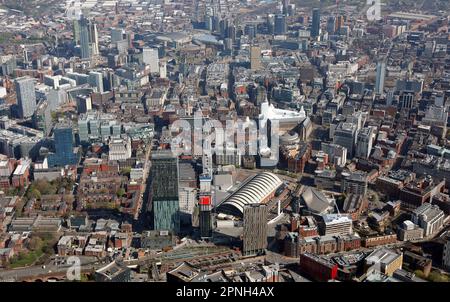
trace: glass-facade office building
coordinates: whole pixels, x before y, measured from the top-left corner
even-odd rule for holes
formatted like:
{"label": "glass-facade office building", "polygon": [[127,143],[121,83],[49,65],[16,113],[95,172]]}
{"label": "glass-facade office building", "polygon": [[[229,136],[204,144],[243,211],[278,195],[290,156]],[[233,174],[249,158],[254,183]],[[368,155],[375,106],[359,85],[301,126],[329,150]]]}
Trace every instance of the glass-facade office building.
{"label": "glass-facade office building", "polygon": [[77,165],[79,158],[79,154],[75,153],[73,149],[74,147],[74,140],[72,126],[68,124],[59,124],[55,126],[54,135],[55,153],[48,155],[48,165],[51,167],[70,165]]}
{"label": "glass-facade office building", "polygon": [[162,150],[160,151],[155,151],[152,155],[152,166],[151,170],[152,184],[152,206],[155,230],[169,230],[178,233],[180,224],[179,209],[178,182],[178,159],[168,150]]}

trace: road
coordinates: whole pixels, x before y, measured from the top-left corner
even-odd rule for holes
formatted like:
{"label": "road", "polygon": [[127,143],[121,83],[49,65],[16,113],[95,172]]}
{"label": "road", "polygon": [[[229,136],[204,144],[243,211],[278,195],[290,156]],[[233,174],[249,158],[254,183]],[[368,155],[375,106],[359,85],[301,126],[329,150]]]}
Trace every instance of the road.
{"label": "road", "polygon": [[150,186],[150,180],[151,158],[150,160],[151,152],[151,148],[150,143],[145,156],[146,160],[144,166],[143,177],[143,181],[141,189],[141,193],[139,201],[138,208],[134,217],[133,226],[133,231],[137,232],[141,232],[150,228],[150,223],[148,220],[148,214],[147,210],[148,206],[150,189],[149,184]]}
{"label": "road", "polygon": [[[0,271],[0,280],[21,280],[38,279],[46,276],[55,274],[56,275],[60,274],[63,276],[68,273],[68,269],[73,265],[65,264],[50,264],[43,266],[34,266],[22,268],[15,269],[5,270]],[[98,263],[96,259],[92,257],[86,257],[80,256],[81,266],[81,271],[85,272],[102,267],[105,264]]]}
{"label": "road", "polygon": [[145,198],[144,194],[147,187],[148,180],[149,176],[149,172],[151,165],[150,155],[151,151],[151,147],[149,145],[145,156],[145,162],[143,172],[143,181],[141,185],[141,194],[139,198],[138,203],[137,210],[134,217],[135,220],[138,220],[141,214],[141,212],[145,209],[146,211],[146,206]]}

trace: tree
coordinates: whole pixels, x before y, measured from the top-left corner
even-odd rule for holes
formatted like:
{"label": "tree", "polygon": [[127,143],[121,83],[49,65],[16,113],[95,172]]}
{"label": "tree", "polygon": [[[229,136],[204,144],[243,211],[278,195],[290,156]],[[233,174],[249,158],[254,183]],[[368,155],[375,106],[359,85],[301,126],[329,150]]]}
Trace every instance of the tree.
{"label": "tree", "polygon": [[117,192],[117,197],[121,197],[125,195],[126,193],[124,189],[122,188],[120,188]]}
{"label": "tree", "polygon": [[10,188],[8,191],[7,195],[10,196],[18,196],[20,191],[19,188]]}
{"label": "tree", "polygon": [[419,270],[415,270],[414,273],[418,278],[426,279],[426,277],[424,273],[422,272],[424,271]]}
{"label": "tree", "polygon": [[56,184],[54,182],[50,182],[44,179],[40,179],[42,180],[37,180],[34,184],[34,185],[43,195],[54,194],[56,193],[58,188]]}
{"label": "tree", "polygon": [[50,243],[45,244],[42,248],[42,252],[46,254],[52,254],[53,250],[52,245],[51,247]]}
{"label": "tree", "polygon": [[33,236],[30,240],[28,245],[29,249],[33,251],[37,251],[37,250],[41,249],[41,248],[43,244],[43,240],[39,237]]}
{"label": "tree", "polygon": [[34,198],[38,200],[41,198],[41,192],[39,190],[35,189],[32,189],[28,191],[26,195],[27,198],[30,199]]}
{"label": "tree", "polygon": [[121,175],[128,176],[128,178],[131,172],[131,168],[129,167],[125,167],[121,169],[120,172]]}
{"label": "tree", "polygon": [[449,282],[449,278],[445,275],[442,274],[437,271],[433,271],[429,274],[428,279],[429,281],[434,282]]}

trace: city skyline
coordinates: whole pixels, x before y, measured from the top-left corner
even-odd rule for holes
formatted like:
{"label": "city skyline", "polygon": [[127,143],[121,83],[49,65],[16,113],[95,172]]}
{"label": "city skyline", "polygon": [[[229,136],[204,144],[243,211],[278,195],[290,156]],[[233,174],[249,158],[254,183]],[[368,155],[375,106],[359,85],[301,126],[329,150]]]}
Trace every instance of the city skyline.
{"label": "city skyline", "polygon": [[[350,283],[419,282],[450,282],[450,135],[449,124],[450,88],[450,10],[445,1],[278,0],[274,1],[204,0],[117,0],[69,1],[41,0],[19,1],[4,0],[0,7],[0,281],[117,282],[171,283],[167,296],[209,298],[222,294],[229,297],[268,296],[282,297],[278,283]],[[184,286],[189,282],[229,283],[222,291]],[[251,290],[234,285],[238,282],[252,283]]]}

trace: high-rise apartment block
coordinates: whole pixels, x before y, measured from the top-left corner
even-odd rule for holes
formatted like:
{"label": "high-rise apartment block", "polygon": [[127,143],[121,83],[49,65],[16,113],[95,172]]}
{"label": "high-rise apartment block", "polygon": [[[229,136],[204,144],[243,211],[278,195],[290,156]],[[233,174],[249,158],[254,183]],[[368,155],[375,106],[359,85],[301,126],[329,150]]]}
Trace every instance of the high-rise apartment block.
{"label": "high-rise apartment block", "polygon": [[154,48],[143,48],[142,53],[143,59],[143,63],[150,66],[150,72],[153,73],[158,73],[160,72],[159,65],[159,60],[158,49]]}
{"label": "high-rise apartment block", "polygon": [[243,240],[243,255],[255,255],[262,254],[267,247],[267,218],[268,212],[266,204],[249,204],[244,207],[243,219],[244,223]]}
{"label": "high-rise apartment block", "polygon": [[261,49],[257,46],[251,46],[250,49],[250,68],[253,70],[257,70],[261,68]]}
{"label": "high-rise apartment block", "polygon": [[17,100],[18,112],[20,118],[27,118],[32,116],[37,106],[36,101],[35,84],[33,79],[28,77],[22,77],[15,80],[15,87],[17,96]]}

